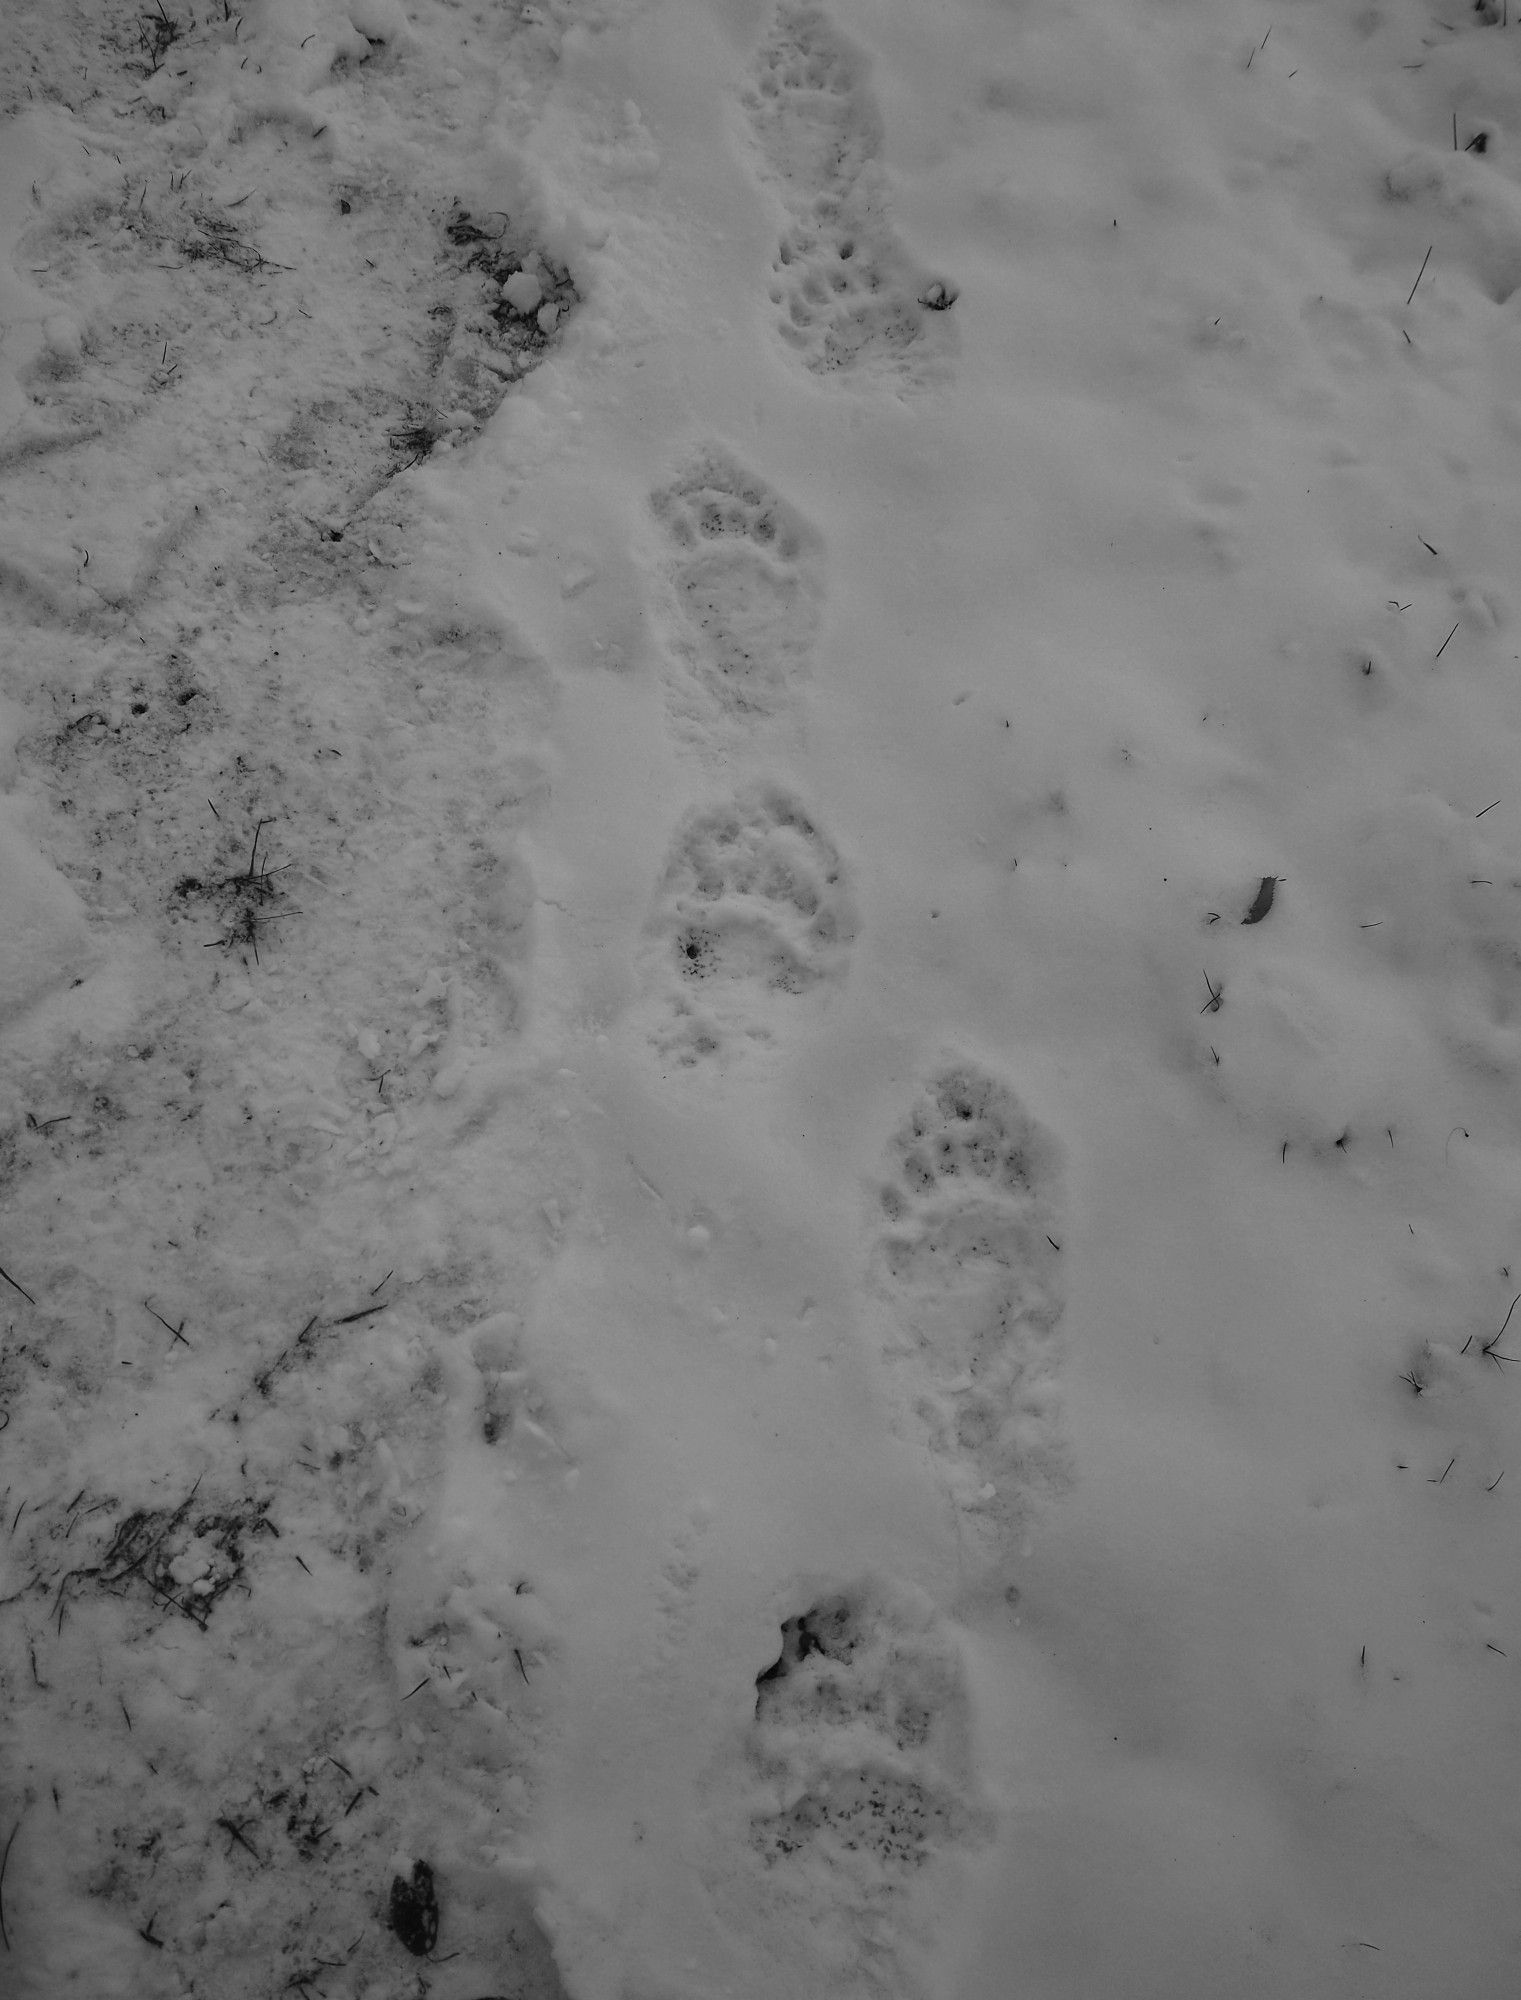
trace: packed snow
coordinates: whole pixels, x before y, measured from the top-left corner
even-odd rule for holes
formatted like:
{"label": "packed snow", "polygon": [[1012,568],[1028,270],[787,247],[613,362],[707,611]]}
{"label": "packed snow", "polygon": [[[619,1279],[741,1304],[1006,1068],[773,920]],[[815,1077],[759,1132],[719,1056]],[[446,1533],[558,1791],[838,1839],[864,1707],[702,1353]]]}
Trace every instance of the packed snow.
{"label": "packed snow", "polygon": [[773,2000],[1405,2000],[1511,1992],[1521,1973],[1521,899],[1521,650],[1513,569],[1521,459],[1521,21],[1502,0],[534,0],[11,0],[0,56],[0,1987],[20,2000]]}

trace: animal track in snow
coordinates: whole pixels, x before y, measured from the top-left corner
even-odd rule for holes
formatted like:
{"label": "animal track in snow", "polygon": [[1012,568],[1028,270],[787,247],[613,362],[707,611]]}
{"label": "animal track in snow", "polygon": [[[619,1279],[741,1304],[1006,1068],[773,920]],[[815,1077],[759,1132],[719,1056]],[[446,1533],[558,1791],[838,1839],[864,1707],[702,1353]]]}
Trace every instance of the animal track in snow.
{"label": "animal track in snow", "polygon": [[794,683],[807,674],[818,620],[818,535],[794,508],[720,449],[703,450],[670,485],[652,494],[652,507],[674,552],[670,572],[676,611],[676,644],[691,676],[680,705],[689,708],[695,695],[701,715],[742,721],[781,713]]}
{"label": "animal track in snow", "polygon": [[558,1419],[547,1390],[523,1355],[520,1326],[514,1315],[502,1314],[482,1322],[471,1335],[470,1350],[481,1380],[481,1435],[486,1444],[497,1447],[512,1464],[514,1479],[520,1474],[560,1476],[573,1462],[558,1435]]}
{"label": "animal track in snow", "polygon": [[702,1501],[692,1501],[663,1549],[654,1594],[659,1617],[658,1643],[660,1658],[669,1666],[678,1661],[685,1653],[695,1617],[695,1600],[704,1565],[711,1510]]}
{"label": "animal track in snow", "polygon": [[908,1399],[936,1457],[942,1461],[958,1503],[1002,1531],[1018,1527],[1036,1494],[1052,1485],[1062,1470],[1054,1376],[1054,1339],[1063,1304],[1054,1210],[1060,1161],[1056,1140],[1029,1116],[1010,1087],[972,1063],[961,1060],[936,1074],[891,1138],[889,1175],[879,1190],[879,1215],[886,1225],[872,1252],[872,1277],[895,1322],[889,1346],[908,1388]]}
{"label": "animal track in snow", "polygon": [[674,837],[647,931],[655,979],[665,987],[670,1015],[654,1037],[657,1049],[687,1066],[746,1044],[770,1042],[781,1011],[806,996],[826,994],[844,980],[857,923],[841,854],[800,801],[778,784],[752,785],[727,805],[693,810]]}
{"label": "animal track in snow", "polygon": [[[929,1945],[947,1904],[945,1868],[987,1838],[992,1817],[978,1796],[967,1686],[960,1654],[927,1598],[906,1587],[873,1577],[817,1597],[782,1624],[780,1655],[757,1679],[755,1717],[742,1742],[737,1840],[713,1842],[708,1882],[721,1909],[733,1898],[735,1920],[744,1927],[758,1908],[778,1935],[766,1943],[779,1954],[779,1970],[800,1976],[801,1990],[848,1992],[912,1991],[914,1949]],[[730,1767],[718,1773],[728,1791],[736,1775]]]}
{"label": "animal track in snow", "polygon": [[865,79],[866,63],[817,8],[783,6],[757,58],[744,100],[765,174],[791,216],[772,266],[771,300],[782,309],[778,329],[814,373],[829,374],[876,366],[902,376],[919,372],[919,349],[929,329],[927,274],[915,271],[886,219],[880,169],[881,121]]}

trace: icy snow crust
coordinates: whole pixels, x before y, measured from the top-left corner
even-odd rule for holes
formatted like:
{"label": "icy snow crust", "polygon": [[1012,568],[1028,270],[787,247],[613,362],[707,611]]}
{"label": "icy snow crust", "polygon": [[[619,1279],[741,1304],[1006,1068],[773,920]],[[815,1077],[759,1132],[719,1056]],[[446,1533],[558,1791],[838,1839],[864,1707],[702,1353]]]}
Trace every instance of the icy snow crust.
{"label": "icy snow crust", "polygon": [[0,1983],[19,1999],[322,2000],[947,2000],[1501,1994],[1518,1979],[1521,1341],[1521,856],[1513,541],[1521,454],[1521,23],[1507,7],[1088,0],[459,5],[442,0],[14,0],[0,56]]}

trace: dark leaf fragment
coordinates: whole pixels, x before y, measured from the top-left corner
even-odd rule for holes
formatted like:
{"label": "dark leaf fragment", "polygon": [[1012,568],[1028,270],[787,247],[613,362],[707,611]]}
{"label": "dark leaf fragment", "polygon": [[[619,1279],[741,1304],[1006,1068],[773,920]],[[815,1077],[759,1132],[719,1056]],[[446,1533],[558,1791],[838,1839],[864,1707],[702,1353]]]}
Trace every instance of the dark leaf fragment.
{"label": "dark leaf fragment", "polygon": [[414,1956],[423,1956],[430,1952],[438,1940],[439,1910],[431,1867],[425,1861],[414,1862],[410,1881],[399,1875],[393,1878],[390,1892],[389,1915],[391,1926],[401,1944]]}
{"label": "dark leaf fragment", "polygon": [[1256,924],[1263,920],[1269,913],[1273,905],[1277,881],[1281,878],[1264,876],[1257,894],[1248,912],[1242,920],[1243,924]]}

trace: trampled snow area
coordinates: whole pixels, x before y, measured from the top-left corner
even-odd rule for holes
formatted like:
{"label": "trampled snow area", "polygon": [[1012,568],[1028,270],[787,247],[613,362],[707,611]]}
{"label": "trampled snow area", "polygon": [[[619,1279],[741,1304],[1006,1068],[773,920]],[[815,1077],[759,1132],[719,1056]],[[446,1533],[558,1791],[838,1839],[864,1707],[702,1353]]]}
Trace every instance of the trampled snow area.
{"label": "trampled snow area", "polygon": [[1509,5],[1328,0],[540,0],[11,0],[0,55],[0,1988],[21,2000],[487,2000],[1186,2000],[1509,1994],[1521,1972],[1521,1281],[1521,627],[1521,21]]}

